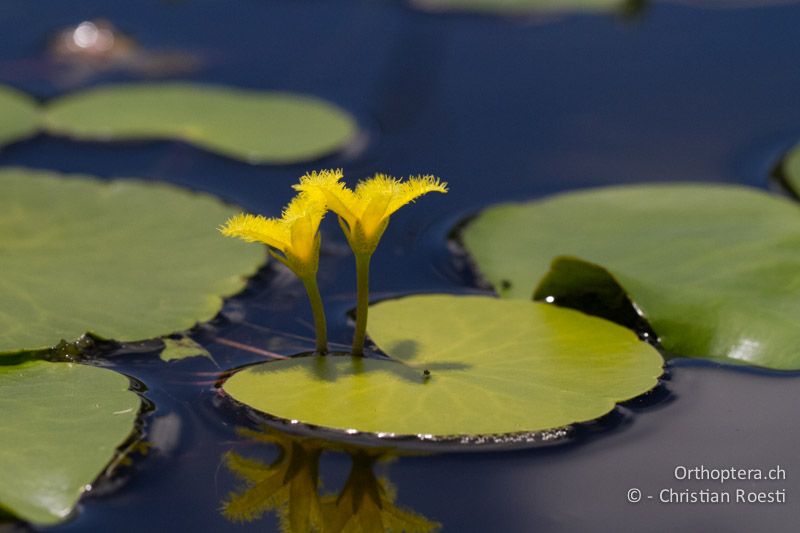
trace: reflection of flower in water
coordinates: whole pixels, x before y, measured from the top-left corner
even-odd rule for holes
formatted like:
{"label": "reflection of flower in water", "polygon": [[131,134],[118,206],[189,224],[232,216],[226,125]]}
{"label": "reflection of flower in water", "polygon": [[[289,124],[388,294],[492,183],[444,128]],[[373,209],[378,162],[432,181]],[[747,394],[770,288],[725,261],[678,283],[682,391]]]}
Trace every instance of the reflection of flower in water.
{"label": "reflection of flower in water", "polygon": [[240,435],[259,441],[278,445],[281,452],[271,464],[244,457],[234,452],[227,452],[224,456],[225,465],[245,483],[244,487],[230,494],[223,503],[222,512],[230,520],[240,522],[254,521],[268,511],[277,511],[283,531],[296,533],[308,531],[335,532],[351,532],[400,531],[425,533],[437,530],[441,525],[395,505],[396,492],[387,479],[377,479],[372,468],[377,461],[386,457],[385,451],[345,449],[352,457],[352,466],[348,479],[339,494],[319,496],[319,458],[326,444],[314,439],[290,436],[272,430],[258,431],[239,429]]}
{"label": "reflection of flower in water", "polygon": [[244,457],[234,452],[224,454],[225,463],[234,474],[248,485],[242,491],[231,493],[223,504],[223,514],[232,521],[244,522],[256,520],[267,511],[278,511],[284,530],[297,532],[318,529],[322,522],[318,492],[319,478],[318,474],[319,458],[323,448],[309,440],[291,437],[274,432],[261,432],[239,429],[240,435],[260,441],[278,445],[280,452],[276,460],[270,464]]}
{"label": "reflection of flower in water", "polygon": [[351,453],[352,467],[347,482],[339,495],[330,495],[323,497],[321,501],[324,525],[323,531],[342,532],[370,532],[377,531],[414,532],[423,533],[436,530],[441,526],[416,513],[400,508],[394,504],[397,492],[386,478],[377,479],[373,471],[373,466],[378,458],[363,452]]}

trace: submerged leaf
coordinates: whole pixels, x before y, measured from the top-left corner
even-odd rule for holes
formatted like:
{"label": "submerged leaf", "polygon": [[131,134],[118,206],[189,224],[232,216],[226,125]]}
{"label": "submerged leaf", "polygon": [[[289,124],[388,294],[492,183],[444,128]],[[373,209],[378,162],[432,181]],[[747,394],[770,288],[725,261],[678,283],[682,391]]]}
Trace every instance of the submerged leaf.
{"label": "submerged leaf", "polygon": [[187,83],[115,85],[87,90],[54,100],[46,106],[45,127],[50,132],[88,140],[124,140],[179,139],[211,151],[253,163],[288,163],[314,159],[342,148],[356,136],[356,125],[352,116],[331,104],[316,98],[288,93],[264,92]]}
{"label": "submerged leaf", "polygon": [[206,357],[211,358],[211,354],[201,345],[188,336],[184,336],[177,339],[167,338],[162,339],[164,347],[160,354],[160,358],[166,362],[193,357]]}
{"label": "submerged leaf", "polygon": [[237,211],[212,197],[163,184],[133,180],[105,182],[85,176],[67,176],[41,171],[9,169],[0,172],[0,353],[51,348],[63,339],[73,340],[88,332],[100,337],[123,341],[144,340],[191,328],[195,323],[212,319],[222,306],[222,298],[240,291],[246,279],[265,261],[265,250],[219,237],[212,229]]}
{"label": "submerged leaf", "polygon": [[139,396],[129,390],[129,379],[111,370],[75,364],[38,361],[14,365],[0,365],[0,473],[0,506],[21,519],[41,525],[53,524],[64,520],[70,513],[87,486],[91,485],[114,457],[116,450],[132,432],[140,406]]}
{"label": "submerged leaf", "polygon": [[587,291],[586,272],[581,273],[580,260],[569,273],[559,266],[548,274],[553,259],[561,255],[581,259],[585,268],[603,267],[626,292],[668,351],[684,356],[714,358],[778,369],[800,369],[800,331],[796,325],[800,312],[800,207],[789,200],[741,186],[672,184],[616,187],[568,193],[528,204],[504,204],[487,209],[463,231],[463,241],[482,273],[505,297],[529,299],[537,282],[546,275],[546,285],[537,289],[537,297],[544,299],[557,283],[558,298],[576,298]]}
{"label": "submerged leaf", "polygon": [[344,356],[303,357],[251,366],[233,375],[224,385],[224,390],[236,400],[277,417],[335,429],[404,435],[478,435],[541,431],[598,418],[612,410],[617,402],[632,398],[653,388],[662,372],[662,359],[658,353],[625,328],[578,312],[533,302],[479,297],[428,295],[384,302],[370,307],[370,337],[396,361]]}

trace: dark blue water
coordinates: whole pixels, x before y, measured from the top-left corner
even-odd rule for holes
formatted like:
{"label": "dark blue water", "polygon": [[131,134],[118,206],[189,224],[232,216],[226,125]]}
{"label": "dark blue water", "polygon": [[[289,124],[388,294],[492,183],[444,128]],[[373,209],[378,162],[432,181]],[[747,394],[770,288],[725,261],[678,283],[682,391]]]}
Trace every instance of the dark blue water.
{"label": "dark blue water", "polygon": [[[40,137],[3,149],[0,163],[99,175],[147,177],[214,193],[256,213],[276,214],[292,193],[287,185],[309,168],[342,167],[352,181],[380,170],[397,175],[434,173],[451,183],[450,195],[434,195],[396,214],[373,261],[373,296],[478,290],[470,276],[447,249],[446,237],[455,222],[490,203],[603,184],[673,180],[731,182],[763,187],[780,154],[800,138],[800,71],[798,67],[800,4],[726,11],[651,2],[638,17],[574,16],[548,22],[465,15],[435,15],[412,11],[403,2],[307,0],[221,2],[188,0],[137,2],[4,2],[0,7],[0,80],[46,99],[70,90],[42,57],[49,34],[92,17],[106,17],[148,49],[181,49],[199,55],[205,66],[187,79],[246,87],[306,92],[332,101],[355,113],[369,137],[365,146],[306,165],[253,167],[176,143],[95,144]],[[455,531],[794,531],[800,518],[799,377],[677,360],[669,364],[668,395],[623,407],[596,427],[583,428],[573,443],[542,450],[403,458],[382,469],[397,487],[397,502]],[[163,365],[152,353],[107,355],[111,365],[144,382],[155,409],[144,422],[151,450],[83,500],[75,517],[56,531],[278,530],[275,514],[245,525],[228,522],[218,510],[238,482],[220,461],[226,451],[271,457],[276,450],[238,436],[234,428],[253,422],[220,402],[213,386],[221,371],[263,359],[259,355],[230,347],[228,340],[289,355],[313,348],[310,318],[299,282],[267,267],[238,298],[230,299],[218,320],[192,334],[210,350],[216,362],[201,359]],[[633,505],[625,499],[631,487],[657,497],[661,489],[719,489],[717,483],[674,480],[675,466],[784,467],[787,479],[778,483],[740,482],[724,487],[788,491],[786,504],[663,504],[649,499]],[[326,222],[321,280],[333,341],[347,344],[352,333],[345,314],[354,304],[354,267],[338,228]],[[351,465],[347,453],[324,453],[320,471],[327,487],[340,489]],[[91,76],[77,86],[139,79],[141,75],[119,70]]]}

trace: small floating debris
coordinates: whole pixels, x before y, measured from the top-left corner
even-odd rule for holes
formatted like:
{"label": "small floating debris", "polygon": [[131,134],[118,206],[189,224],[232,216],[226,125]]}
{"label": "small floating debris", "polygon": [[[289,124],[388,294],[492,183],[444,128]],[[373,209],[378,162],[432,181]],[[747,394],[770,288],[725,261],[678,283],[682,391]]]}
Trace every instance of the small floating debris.
{"label": "small floating debris", "polygon": [[120,71],[153,78],[171,76],[193,72],[200,68],[201,62],[198,57],[185,51],[173,50],[148,50],[140,45],[133,37],[122,32],[111,22],[105,19],[83,20],[75,25],[58,30],[47,46],[47,60],[61,67],[53,74],[58,84],[69,86],[79,85],[99,75],[114,71]]}

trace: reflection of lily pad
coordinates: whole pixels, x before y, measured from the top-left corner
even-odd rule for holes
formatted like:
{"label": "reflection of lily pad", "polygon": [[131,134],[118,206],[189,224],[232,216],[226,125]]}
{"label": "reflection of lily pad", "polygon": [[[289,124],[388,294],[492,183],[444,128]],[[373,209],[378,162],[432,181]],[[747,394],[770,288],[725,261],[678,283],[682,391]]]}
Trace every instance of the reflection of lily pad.
{"label": "reflection of lily pad", "polygon": [[583,12],[609,12],[622,11],[631,4],[631,0],[411,0],[414,5],[430,11],[468,11],[504,14],[548,13]]}
{"label": "reflection of lily pad", "polygon": [[79,139],[112,140],[180,139],[205,149],[254,163],[284,163],[314,159],[341,148],[355,136],[355,120],[341,109],[316,98],[286,93],[260,92],[183,83],[167,84],[132,84],[98,88],[57,99],[46,107],[46,126],[49,131]]}
{"label": "reflection of lily pad", "polygon": [[0,85],[0,146],[26,138],[34,134],[39,130],[40,116],[37,102],[28,96],[16,90]]}
{"label": "reflection of lily pad", "polygon": [[86,177],[67,177],[47,172],[13,169],[0,172],[0,353],[47,348],[64,339],[72,341],[88,331],[101,337],[124,341],[147,339],[192,327],[196,322],[209,320],[220,310],[223,298],[243,288],[245,276],[252,274],[265,259],[264,250],[221,238],[213,228],[238,210],[213,198],[163,184],[126,180],[106,182]]}
{"label": "reflection of lily pad", "polygon": [[660,355],[625,328],[581,313],[533,302],[476,297],[434,295],[412,297],[381,303],[371,308],[369,330],[371,338],[387,353],[402,362],[356,358],[347,356],[303,357],[256,365],[234,374],[223,387],[234,399],[277,417],[341,430],[354,429],[366,432],[427,435],[471,435],[540,431],[598,418],[612,410],[617,402],[631,398],[652,389],[663,369]]}
{"label": "reflection of lily pad", "polygon": [[141,404],[138,396],[129,390],[129,379],[110,370],[75,364],[38,361],[0,367],[0,448],[0,507],[25,520],[38,524],[53,524],[66,518],[87,486],[94,482],[113,458],[116,450],[131,433]]}
{"label": "reflection of lily pad", "polygon": [[[504,297],[530,298],[537,282],[547,273],[553,259],[559,256],[572,256],[605,268],[618,281],[641,311],[667,350],[684,356],[721,358],[779,369],[800,369],[800,329],[796,328],[800,310],[800,208],[791,201],[748,188],[731,186],[678,184],[619,187],[571,193],[527,204],[509,204],[489,208],[464,230],[463,240],[482,272]],[[559,284],[559,296],[585,292],[584,276],[564,275],[563,264],[558,263],[547,284]]]}

